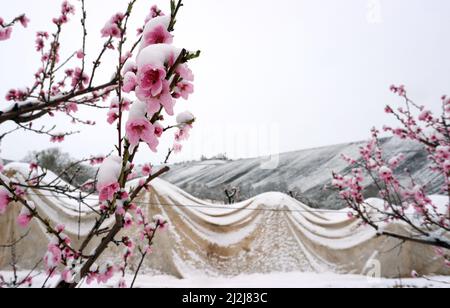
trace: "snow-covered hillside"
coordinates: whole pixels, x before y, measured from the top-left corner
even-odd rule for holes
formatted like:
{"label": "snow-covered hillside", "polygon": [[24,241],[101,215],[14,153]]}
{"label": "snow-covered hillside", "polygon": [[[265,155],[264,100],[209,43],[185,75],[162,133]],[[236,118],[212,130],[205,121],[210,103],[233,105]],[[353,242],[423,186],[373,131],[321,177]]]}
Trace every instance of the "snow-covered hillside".
{"label": "snow-covered hillside", "polygon": [[[223,201],[225,197],[224,189],[228,187],[239,187],[240,191],[239,201],[247,199],[262,193],[275,191],[287,193],[291,191],[297,194],[296,198],[312,207],[334,209],[343,207],[335,191],[329,190],[324,190],[325,185],[329,184],[332,172],[346,173],[347,164],[340,158],[342,154],[357,158],[359,149],[363,142],[358,142],[281,154],[277,168],[273,169],[263,169],[268,158],[259,158],[230,161],[209,161],[180,164],[172,166],[172,170],[162,178],[198,197],[204,199]],[[393,138],[382,140],[384,151],[389,158],[401,153],[405,154],[407,159],[397,170],[402,171],[407,167],[419,182],[429,185],[430,194],[438,193],[442,182],[442,178],[437,178],[430,172],[426,152],[417,144]],[[369,183],[364,196],[369,197],[376,197]]]}

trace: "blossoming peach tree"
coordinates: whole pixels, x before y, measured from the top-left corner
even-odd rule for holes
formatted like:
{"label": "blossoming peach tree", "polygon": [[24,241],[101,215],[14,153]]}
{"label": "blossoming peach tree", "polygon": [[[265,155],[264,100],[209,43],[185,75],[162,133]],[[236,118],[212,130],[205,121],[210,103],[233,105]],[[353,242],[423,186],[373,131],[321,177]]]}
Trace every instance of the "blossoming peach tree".
{"label": "blossoming peach tree", "polygon": [[[186,62],[198,57],[200,53],[173,47],[173,33],[178,13],[183,4],[181,0],[171,0],[170,15],[166,15],[154,5],[136,35],[129,31],[129,22],[137,0],[131,0],[125,10],[112,16],[101,31],[104,41],[91,65],[87,58],[86,41],[88,34],[85,0],[80,0],[82,36],[80,40],[81,48],[62,60],[60,39],[65,26],[77,8],[68,1],[63,2],[59,16],[53,19],[55,33],[40,32],[36,33],[36,51],[40,54],[41,64],[35,75],[34,85],[24,89],[12,89],[5,95],[9,105],[0,111],[0,125],[6,122],[15,122],[17,128],[2,135],[24,130],[49,136],[51,142],[61,142],[73,133],[55,133],[55,128],[35,128],[32,121],[58,113],[68,116],[74,124],[95,126],[95,122],[78,118],[76,114],[80,107],[103,109],[102,102],[111,101],[105,121],[117,127],[116,153],[103,157],[94,156],[74,163],[68,169],[76,169],[80,164],[87,163],[99,166],[98,176],[80,187],[61,181],[64,171],[49,183],[44,181],[48,171],[40,168],[38,159],[29,165],[29,173],[20,179],[6,176],[4,168],[0,163],[0,214],[4,214],[13,206],[22,206],[17,222],[24,229],[34,220],[43,225],[52,239],[42,260],[49,278],[57,275],[61,278],[57,286],[61,288],[75,288],[83,281],[105,283],[116,273],[125,277],[130,256],[138,252],[141,257],[140,265],[135,272],[132,288],[144,259],[151,253],[154,238],[158,230],[163,230],[167,223],[166,218],[159,216],[150,218],[134,202],[140,193],[149,187],[150,182],[168,171],[168,166],[154,172],[152,166],[148,164],[138,171],[133,162],[140,147],[148,146],[153,152],[157,152],[160,139],[170,130],[175,130],[173,147],[168,152],[166,164],[171,154],[181,150],[181,142],[187,139],[195,119],[191,113],[185,112],[178,115],[174,124],[164,126],[174,115],[174,107],[178,98],[188,99],[193,90],[194,77]],[[89,205],[85,200],[98,192],[99,206],[91,209],[98,215],[95,224],[79,247],[72,246],[72,239],[65,234],[65,225],[50,223],[31,201],[27,200],[27,194],[30,190],[56,193]],[[105,53],[117,54],[116,70],[111,80],[96,84],[96,73],[102,66]],[[99,264],[99,259],[111,244],[125,247],[122,265]],[[15,23],[21,23],[25,28],[29,21],[24,14],[9,23],[0,18],[0,40],[10,39]],[[32,274],[19,278],[14,265],[14,279],[0,278],[0,287],[15,287],[33,284]],[[129,227],[134,223],[141,229],[140,243],[135,243],[128,237],[117,238],[122,230]],[[127,187],[127,181],[134,178],[139,171],[144,176],[136,187]],[[104,229],[104,223],[112,217],[115,222]],[[118,286],[126,288],[126,282],[122,278]],[[96,242],[94,250],[86,248]],[[129,98],[126,94],[134,95],[135,99]]]}
{"label": "blossoming peach tree", "polygon": [[[450,256],[447,252],[450,247],[449,233],[450,227],[450,98],[442,96],[442,113],[437,116],[425,107],[417,104],[410,99],[404,86],[392,86],[391,91],[400,96],[404,101],[404,106],[395,109],[390,106],[385,107],[385,112],[395,117],[400,124],[398,128],[385,126],[382,130],[398,138],[411,141],[422,146],[427,153],[430,166],[430,172],[437,178],[441,178],[444,184],[441,190],[443,195],[448,197],[447,202],[438,202],[429,196],[429,187],[411,175],[409,171],[400,169],[407,155],[401,154],[394,157],[386,157],[380,142],[380,130],[372,129],[372,140],[365,146],[360,148],[360,156],[357,160],[349,157],[342,157],[349,165],[350,175],[334,174],[332,185],[339,190],[341,197],[352,211],[348,215],[362,220],[366,224],[374,228],[380,236],[386,236],[396,238],[403,242],[410,241],[426,245],[434,246],[438,255],[442,257],[447,266],[450,266]],[[363,192],[366,178],[373,181],[379,196],[383,201],[380,206],[364,199]],[[410,231],[404,234],[387,231],[385,227],[388,222],[401,222],[407,225]],[[401,180],[399,174],[404,174],[409,180],[405,182]]]}

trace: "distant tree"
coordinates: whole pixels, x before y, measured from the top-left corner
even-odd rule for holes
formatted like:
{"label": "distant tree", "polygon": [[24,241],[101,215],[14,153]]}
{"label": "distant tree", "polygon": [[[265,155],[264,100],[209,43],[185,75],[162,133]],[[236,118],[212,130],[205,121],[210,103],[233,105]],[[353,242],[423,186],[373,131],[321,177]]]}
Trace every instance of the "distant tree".
{"label": "distant tree", "polygon": [[236,203],[237,197],[238,199],[239,191],[240,191],[239,187],[232,187],[230,188],[225,188],[224,192],[228,202],[229,205]]}
{"label": "distant tree", "polygon": [[23,160],[31,164],[35,163],[43,169],[47,169],[60,176],[62,180],[63,180],[69,184],[79,187],[83,185],[87,181],[96,177],[96,169],[86,163],[83,164],[70,157],[69,153],[64,153],[58,148],[52,148],[41,151],[29,153]]}

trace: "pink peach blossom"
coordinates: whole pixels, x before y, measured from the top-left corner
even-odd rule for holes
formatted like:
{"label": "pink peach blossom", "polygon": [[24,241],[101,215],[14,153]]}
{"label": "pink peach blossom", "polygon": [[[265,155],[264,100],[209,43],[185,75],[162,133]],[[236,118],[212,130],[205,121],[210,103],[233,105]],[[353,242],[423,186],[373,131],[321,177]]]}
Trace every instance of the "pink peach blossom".
{"label": "pink peach blossom", "polygon": [[65,268],[61,274],[61,279],[67,283],[71,283],[73,280],[73,276],[74,274],[72,269],[70,268]]}
{"label": "pink peach blossom", "polygon": [[174,115],[174,108],[175,102],[170,92],[170,86],[168,81],[164,80],[162,84],[161,90],[158,95],[154,96],[150,91],[139,87],[136,90],[136,94],[139,99],[147,104],[147,111],[150,116],[158,112],[162,106],[169,115]]}
{"label": "pink peach blossom", "polygon": [[76,55],[78,59],[83,59],[85,56],[84,52],[82,51],[84,50],[80,50],[76,52]]}
{"label": "pink peach blossom", "polygon": [[184,80],[182,81],[187,81],[191,82],[194,81],[194,76],[191,70],[187,65],[188,64],[181,64],[177,66],[176,73]]}
{"label": "pink peach blossom", "polygon": [[129,229],[133,224],[133,219],[131,215],[132,214],[126,213],[124,217],[124,225],[125,229]]}
{"label": "pink peach blossom", "polygon": [[27,15],[23,15],[19,17],[19,21],[24,28],[27,28],[30,21],[26,16]]}
{"label": "pink peach blossom", "polygon": [[54,244],[49,244],[47,251],[47,252],[44,257],[44,262],[47,268],[48,269],[52,269],[58,266],[62,259],[62,252],[58,246]]}
{"label": "pink peach blossom", "polygon": [[137,85],[137,79],[136,75],[132,72],[127,72],[124,77],[123,81],[123,85],[122,89],[125,93],[129,93],[135,90],[135,89]]}
{"label": "pink peach blossom", "polygon": [[173,41],[173,35],[162,25],[158,25],[151,31],[145,34],[144,39],[143,37],[144,43],[144,47],[151,45],[158,44],[171,44]]}
{"label": "pink peach blossom", "polygon": [[18,217],[17,218],[17,222],[20,227],[24,228],[28,227],[28,226],[31,221],[33,217],[33,215],[28,208],[24,207],[23,207]]}
{"label": "pink peach blossom", "polygon": [[132,148],[134,148],[138,145],[141,140],[147,143],[150,148],[153,152],[157,152],[157,147],[159,142],[155,134],[155,130],[153,125],[145,118],[140,118],[136,119],[131,119],[127,122],[126,127],[126,135],[129,142]]}
{"label": "pink peach blossom", "polygon": [[138,69],[137,79],[137,83],[140,89],[147,90],[149,96],[157,96],[162,92],[163,88],[163,82],[166,77],[166,72],[163,67],[159,67],[152,65],[146,65]]}
{"label": "pink peach blossom", "polygon": [[119,117],[119,113],[118,109],[111,109],[107,114],[107,122],[112,125]]}
{"label": "pink peach blossom", "polygon": [[145,176],[149,176],[152,172],[152,166],[148,164],[147,164],[143,166],[142,169],[142,174]]}
{"label": "pink peach blossom", "polygon": [[158,138],[162,138],[161,137],[164,132],[164,127],[158,122],[157,121],[154,125],[155,130],[155,134]]}
{"label": "pink peach blossom", "polygon": [[12,201],[10,193],[3,187],[1,187],[0,190],[0,215],[3,215],[6,211],[11,201]]}
{"label": "pink peach blossom", "polygon": [[120,186],[118,182],[114,182],[114,183],[99,185],[97,188],[99,192],[99,200],[100,202],[111,201],[113,200],[115,193],[116,193],[120,190]]}
{"label": "pink peach blossom", "polygon": [[56,136],[52,136],[50,139],[50,142],[55,143],[61,143],[65,140],[65,136],[63,135],[54,135]]}
{"label": "pink peach blossom", "polygon": [[175,93],[174,97],[177,98],[181,97],[186,100],[188,100],[189,96],[189,95],[194,93],[194,87],[192,83],[182,81],[178,83],[174,91]]}
{"label": "pink peach blossom", "polygon": [[66,105],[66,112],[69,113],[74,113],[78,112],[78,105],[75,103],[70,103]]}
{"label": "pink peach blossom", "polygon": [[6,28],[0,28],[0,41],[4,41],[10,39],[13,29],[12,27],[8,27]]}

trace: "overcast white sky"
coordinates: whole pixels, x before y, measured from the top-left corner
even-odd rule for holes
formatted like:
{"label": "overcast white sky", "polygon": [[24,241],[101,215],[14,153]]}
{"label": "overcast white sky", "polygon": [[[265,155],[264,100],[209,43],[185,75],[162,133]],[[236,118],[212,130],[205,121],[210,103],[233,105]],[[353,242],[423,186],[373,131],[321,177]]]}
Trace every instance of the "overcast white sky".
{"label": "overcast white sky", "polygon": [[[388,118],[383,112],[384,104],[401,102],[388,91],[389,84],[406,83],[414,99],[438,109],[440,95],[450,93],[450,46],[448,39],[450,32],[450,2],[445,0],[185,0],[186,5],[180,13],[176,33],[176,46],[203,50],[202,57],[191,65],[196,75],[196,94],[187,102],[180,102],[176,111],[192,110],[198,118],[192,141],[187,143],[185,152],[175,160],[198,158],[203,153],[208,155],[226,151],[235,158],[295,150],[351,141],[366,139],[371,126],[382,126]],[[53,0],[16,0],[2,6],[1,17],[8,19],[24,11],[33,20],[28,30],[16,28],[12,40],[0,43],[1,52],[0,103],[8,89],[30,85],[39,60],[34,50],[34,34],[36,30],[52,29],[48,21],[56,15],[61,1]],[[115,137],[115,129],[105,123],[105,113],[89,110],[82,113],[100,124],[94,128],[83,128],[82,134],[68,138],[61,147],[76,157],[109,152]],[[87,0],[89,10],[88,23],[91,37],[87,56],[95,57],[98,47],[99,31],[107,19],[115,12],[125,10],[126,0]],[[48,138],[29,134],[17,134],[6,139],[2,145],[2,157],[9,159],[20,159],[29,151],[50,147]],[[78,28],[79,20],[74,20],[64,35],[67,49],[62,50],[67,54],[77,49],[81,38]],[[169,0],[139,0],[134,29],[146,15],[151,4],[155,3],[167,11]],[[139,161],[160,162],[161,156],[155,157],[148,150],[140,152]],[[105,64],[107,70],[98,80],[109,77],[115,66],[112,62]],[[55,119],[62,129],[72,130],[66,119]],[[1,126],[0,132],[14,126]],[[161,151],[168,147],[168,143],[162,143]],[[48,118],[39,123],[51,123]]]}

